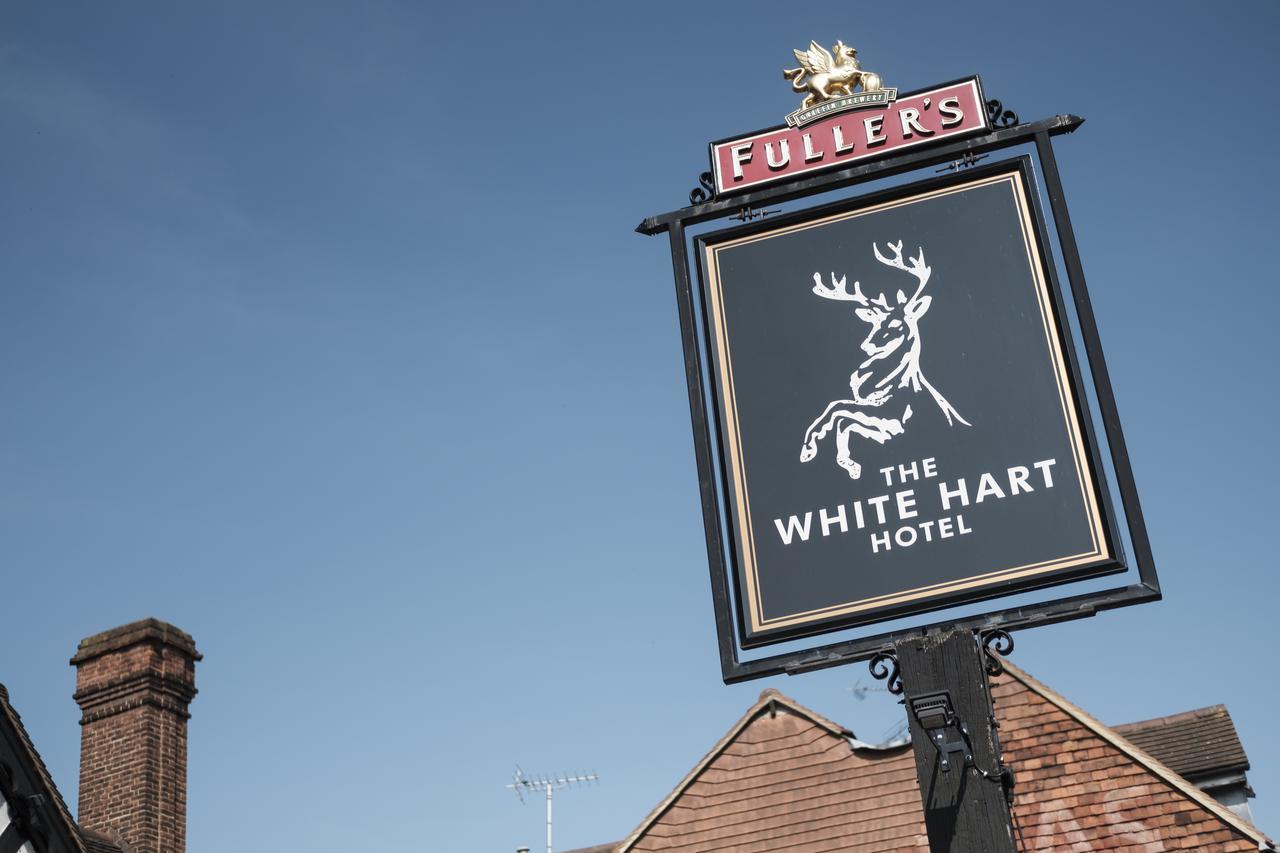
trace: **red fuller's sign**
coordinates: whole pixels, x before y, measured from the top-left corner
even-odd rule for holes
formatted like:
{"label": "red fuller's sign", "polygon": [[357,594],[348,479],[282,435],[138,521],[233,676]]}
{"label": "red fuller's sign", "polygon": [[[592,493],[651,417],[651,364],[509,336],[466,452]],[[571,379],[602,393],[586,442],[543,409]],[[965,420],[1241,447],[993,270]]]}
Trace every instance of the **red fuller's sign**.
{"label": "red fuller's sign", "polygon": [[899,97],[892,88],[871,98],[858,92],[849,97],[822,102],[787,116],[788,125],[711,144],[711,158],[717,195],[734,192],[807,173],[841,166],[943,139],[990,130],[979,80],[975,77]]}

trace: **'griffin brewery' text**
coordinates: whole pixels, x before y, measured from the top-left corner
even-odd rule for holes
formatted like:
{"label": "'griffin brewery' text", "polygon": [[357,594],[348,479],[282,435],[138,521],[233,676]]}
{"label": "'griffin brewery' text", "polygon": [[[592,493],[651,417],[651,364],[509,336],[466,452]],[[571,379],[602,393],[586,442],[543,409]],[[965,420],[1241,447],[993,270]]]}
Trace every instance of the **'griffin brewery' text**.
{"label": "'griffin brewery' text", "polygon": [[[935,485],[941,512],[955,514],[921,521],[919,503],[935,490],[915,486],[864,499],[774,520],[774,525],[784,546],[810,541],[811,536],[827,537],[870,528],[890,528],[870,533],[869,537],[872,553],[968,534],[973,532],[957,509],[1054,488],[1053,469],[1057,459],[1035,461],[1031,466],[1012,466],[999,474],[983,473],[972,485],[961,477],[952,482],[940,480]],[[879,469],[888,487],[938,477],[936,459],[928,458],[921,461]]]}

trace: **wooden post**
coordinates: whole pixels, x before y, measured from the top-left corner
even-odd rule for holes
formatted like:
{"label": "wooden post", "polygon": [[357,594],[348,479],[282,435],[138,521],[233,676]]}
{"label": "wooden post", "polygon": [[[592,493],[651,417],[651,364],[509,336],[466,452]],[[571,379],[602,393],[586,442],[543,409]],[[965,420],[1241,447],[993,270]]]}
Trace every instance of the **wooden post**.
{"label": "wooden post", "polygon": [[[982,649],[974,632],[946,629],[897,643],[897,652],[931,853],[1016,853],[1009,807],[1001,781],[998,742]],[[937,725],[947,712],[937,710],[949,700],[950,724]],[[963,724],[967,731],[967,743],[959,728]],[[922,726],[920,710],[929,728]]]}

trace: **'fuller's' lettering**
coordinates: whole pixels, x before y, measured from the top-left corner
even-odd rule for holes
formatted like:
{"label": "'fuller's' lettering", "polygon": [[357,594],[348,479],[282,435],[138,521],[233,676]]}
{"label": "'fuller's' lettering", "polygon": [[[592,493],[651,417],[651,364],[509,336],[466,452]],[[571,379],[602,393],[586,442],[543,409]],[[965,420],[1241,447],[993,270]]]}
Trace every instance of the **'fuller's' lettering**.
{"label": "'fuller's' lettering", "polygon": [[844,162],[878,155],[906,145],[912,145],[985,128],[986,122],[975,80],[901,99],[890,106],[841,112],[799,128],[783,128],[717,144],[712,148],[719,191],[742,188],[801,172],[838,165]]}

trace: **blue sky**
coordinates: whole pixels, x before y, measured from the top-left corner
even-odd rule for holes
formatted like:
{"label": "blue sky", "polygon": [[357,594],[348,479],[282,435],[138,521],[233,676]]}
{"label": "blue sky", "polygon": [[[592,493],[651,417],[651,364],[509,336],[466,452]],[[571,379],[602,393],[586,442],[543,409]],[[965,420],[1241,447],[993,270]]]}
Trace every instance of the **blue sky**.
{"label": "blue sky", "polygon": [[1108,723],[1227,703],[1253,762],[1254,813],[1263,829],[1280,833],[1280,750],[1270,732],[1276,702],[1275,397],[1277,71],[1270,42],[1280,20],[1275,3],[930,5],[823,12],[776,4],[231,4],[2,4],[0,14],[0,540],[9,642],[0,673],[65,795],[75,800],[79,734],[69,658],[80,636],[150,615],[191,631],[204,652],[191,726],[189,850],[507,850],[541,843],[543,813],[502,788],[517,762],[529,771],[596,769],[603,782],[557,801],[558,849],[622,838],[765,687],[773,685],[874,741],[900,713],[881,693],[860,701],[848,689],[868,679],[862,666],[726,687],[719,678],[667,243],[632,233],[642,216],[678,207],[704,166],[706,141],[776,123],[797,102],[780,75],[794,47],[843,37],[890,84],[906,90],[979,72],[989,92],[1028,119],[1074,111],[1088,122],[1057,148],[1166,596],[1162,603],[1019,634],[1015,661]]}

